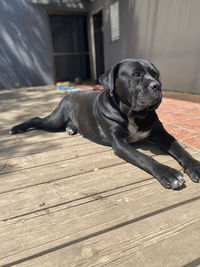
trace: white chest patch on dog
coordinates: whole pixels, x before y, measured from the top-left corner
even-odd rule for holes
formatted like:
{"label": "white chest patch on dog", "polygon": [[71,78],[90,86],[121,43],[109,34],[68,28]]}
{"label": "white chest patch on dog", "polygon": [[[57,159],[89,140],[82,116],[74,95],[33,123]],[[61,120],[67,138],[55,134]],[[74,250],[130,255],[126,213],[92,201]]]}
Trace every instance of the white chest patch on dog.
{"label": "white chest patch on dog", "polygon": [[148,137],[150,132],[150,130],[148,131],[143,132],[139,131],[138,132],[138,127],[135,122],[133,118],[131,120],[129,117],[128,121],[129,119],[128,129],[129,133],[129,137],[127,139],[128,143],[131,143],[136,142],[140,140]]}

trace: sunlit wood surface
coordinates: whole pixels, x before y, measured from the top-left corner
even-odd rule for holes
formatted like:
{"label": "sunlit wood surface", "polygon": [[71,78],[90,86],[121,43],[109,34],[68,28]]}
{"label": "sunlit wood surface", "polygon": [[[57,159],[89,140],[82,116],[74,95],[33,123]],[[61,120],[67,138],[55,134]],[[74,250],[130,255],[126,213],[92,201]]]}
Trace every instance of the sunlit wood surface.
{"label": "sunlit wood surface", "polygon": [[[95,144],[79,136],[69,136],[65,133],[51,133],[39,131],[31,131],[18,135],[7,135],[10,127],[31,117],[47,115],[57,104],[64,93],[56,91],[54,87],[40,87],[36,88],[6,90],[0,91],[0,110],[1,114],[0,139],[0,266],[63,266],[67,267],[76,266],[126,266],[153,266],[198,266],[200,259],[200,184],[193,184],[185,174],[186,186],[183,190],[175,191],[164,189],[152,176],[115,156],[111,148]],[[149,145],[142,145],[141,150],[145,153],[151,155],[160,162],[181,170],[177,162],[157,148]],[[196,158],[200,160],[200,150],[185,145],[186,149],[192,153]]]}

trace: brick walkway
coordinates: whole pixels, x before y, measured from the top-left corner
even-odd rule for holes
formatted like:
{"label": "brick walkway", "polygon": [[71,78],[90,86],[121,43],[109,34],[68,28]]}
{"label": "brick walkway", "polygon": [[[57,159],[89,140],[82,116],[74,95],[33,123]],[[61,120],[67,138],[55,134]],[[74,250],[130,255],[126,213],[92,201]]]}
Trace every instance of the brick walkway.
{"label": "brick walkway", "polygon": [[189,101],[167,98],[164,97],[161,105],[158,109],[158,114],[160,119],[163,123],[166,129],[178,140],[195,147],[200,148],[200,103],[197,103]]}

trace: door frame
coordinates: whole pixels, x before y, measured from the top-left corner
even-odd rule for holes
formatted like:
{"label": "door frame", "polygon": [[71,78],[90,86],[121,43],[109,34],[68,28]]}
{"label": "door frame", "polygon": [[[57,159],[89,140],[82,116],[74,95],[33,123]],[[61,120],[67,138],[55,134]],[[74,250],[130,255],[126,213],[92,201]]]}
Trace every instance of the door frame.
{"label": "door frame", "polygon": [[[86,15],[87,17],[87,22],[89,17],[87,12],[81,11],[63,11],[51,10],[47,10],[46,12],[46,16],[48,32],[48,36],[50,47],[51,57],[51,61],[53,76],[54,84],[56,84],[56,73],[55,62],[54,58],[55,58],[54,54],[55,54],[53,50],[53,42],[51,32],[50,15]],[[89,56],[91,79],[93,79],[92,72],[91,58],[92,56],[90,46],[90,41],[89,32],[90,30],[89,25],[87,25],[88,39]]]}
{"label": "door frame", "polygon": [[91,77],[93,81],[96,81],[97,77],[96,68],[96,62],[95,45],[94,27],[93,19],[93,15],[97,14],[98,12],[102,11],[102,17],[104,22],[104,17],[103,8],[102,6],[90,13],[89,18],[89,34],[90,32],[89,40],[89,44],[90,56],[91,54],[90,59],[91,73]]}

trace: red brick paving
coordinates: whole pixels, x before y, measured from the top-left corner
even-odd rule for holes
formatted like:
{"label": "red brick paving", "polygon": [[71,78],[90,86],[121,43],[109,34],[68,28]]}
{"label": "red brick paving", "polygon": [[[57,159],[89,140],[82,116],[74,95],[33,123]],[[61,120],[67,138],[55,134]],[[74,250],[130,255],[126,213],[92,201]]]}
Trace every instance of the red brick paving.
{"label": "red brick paving", "polygon": [[166,129],[178,140],[195,147],[200,148],[200,103],[190,102],[192,101],[181,100],[169,98],[164,97],[162,103],[158,109],[157,112],[161,121],[162,121]]}

